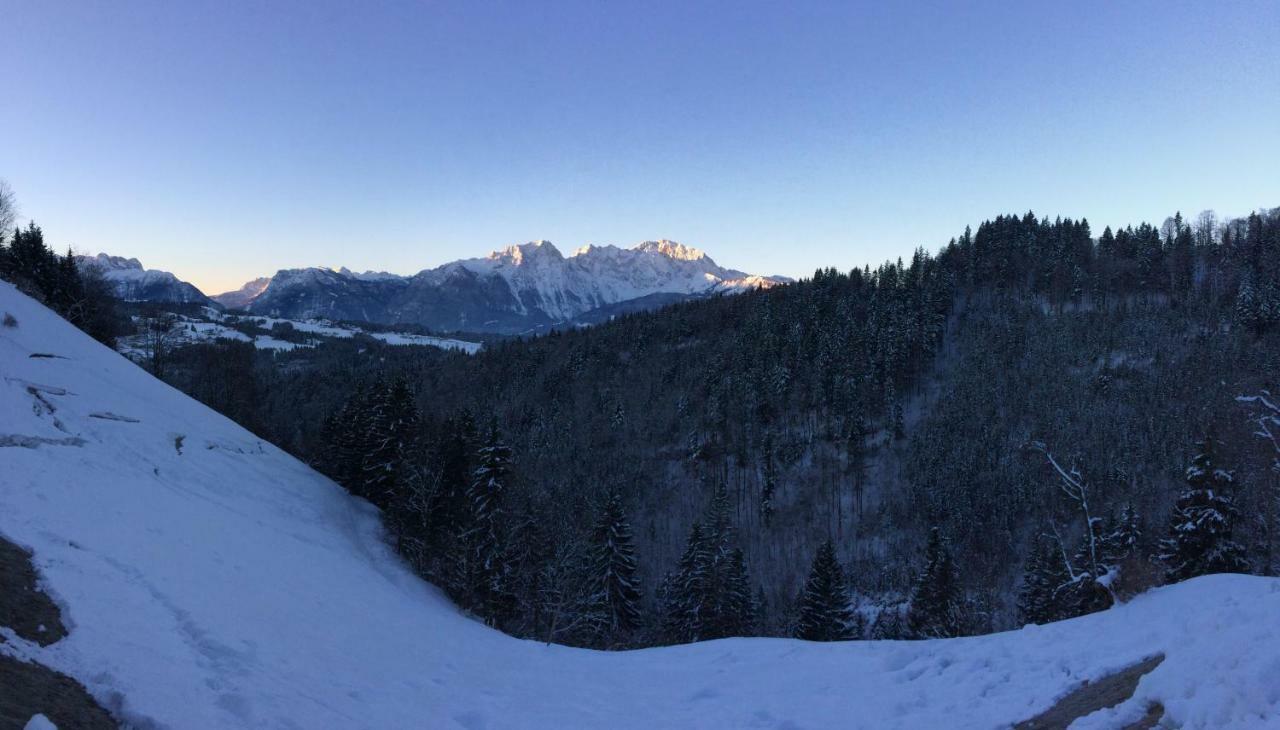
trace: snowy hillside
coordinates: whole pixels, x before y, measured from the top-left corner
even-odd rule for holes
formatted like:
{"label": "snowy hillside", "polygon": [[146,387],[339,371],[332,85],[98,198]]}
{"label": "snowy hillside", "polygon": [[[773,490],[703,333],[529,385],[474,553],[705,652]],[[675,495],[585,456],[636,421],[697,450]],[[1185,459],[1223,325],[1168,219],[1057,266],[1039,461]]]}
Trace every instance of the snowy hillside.
{"label": "snowy hillside", "polygon": [[199,303],[212,304],[211,300],[192,284],[178,279],[174,274],[166,271],[144,269],[140,261],[135,258],[127,258],[100,253],[96,257],[76,256],[78,266],[96,268],[113,287],[116,296],[127,301]]}
{"label": "snowy hillside", "polygon": [[142,728],[842,728],[1001,728],[1044,712],[1069,691],[1155,655],[1165,656],[1121,706],[1086,718],[1079,727],[1121,727],[1160,703],[1167,723],[1182,727],[1276,727],[1280,720],[1280,580],[1216,575],[1151,592],[1119,608],[1066,622],[984,637],[939,641],[812,644],[792,640],[738,639],[620,653],[579,650],[511,639],[460,615],[438,591],[411,575],[380,542],[376,514],[325,478],[93,341],[14,288],[0,281],[0,312],[16,322],[0,329],[0,535],[33,551],[46,588],[61,604],[70,635],[43,649],[1,628],[0,653],[34,659],[77,678],[111,711]]}
{"label": "snowy hillside", "polygon": [[676,295],[687,298],[773,286],[786,278],[757,276],[722,267],[703,252],[671,241],[644,242],[626,250],[615,246],[585,246],[566,257],[548,240],[511,246],[483,257],[456,261],[406,277],[380,272],[355,273],[345,269],[310,268],[279,271],[264,285],[258,279],[237,291],[213,297],[224,305],[244,308],[253,313],[298,318],[322,317],[394,323],[415,322],[437,329],[521,333],[584,319],[598,321],[589,314],[624,302],[667,301],[654,295]]}

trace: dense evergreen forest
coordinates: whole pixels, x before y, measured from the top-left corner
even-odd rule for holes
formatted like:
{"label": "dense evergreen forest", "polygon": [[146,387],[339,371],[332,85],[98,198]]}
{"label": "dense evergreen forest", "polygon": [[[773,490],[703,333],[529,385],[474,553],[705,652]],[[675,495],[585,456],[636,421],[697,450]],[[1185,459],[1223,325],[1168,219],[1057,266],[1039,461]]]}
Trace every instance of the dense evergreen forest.
{"label": "dense evergreen forest", "polygon": [[[415,567],[484,619],[518,635],[605,647],[694,640],[737,634],[840,636],[930,636],[982,632],[1088,612],[1171,576],[1170,520],[1198,508],[1226,520],[1201,552],[1227,545],[1229,569],[1273,572],[1278,489],[1271,444],[1256,435],[1264,401],[1241,401],[1273,387],[1280,353],[1280,211],[1218,223],[1211,214],[1093,234],[1086,221],[1000,215],[941,248],[871,270],[822,270],[793,285],[629,315],[597,327],[492,345],[477,356],[386,347],[367,340],[269,356],[232,343],[189,348],[170,380],[315,464],[384,510],[392,538]],[[1197,459],[1213,459],[1234,480],[1212,493],[1226,504],[1194,505],[1197,485],[1186,476]]]}
{"label": "dense evergreen forest", "polygon": [[739,635],[796,635],[814,639],[951,636],[992,631],[1100,610],[1154,584],[1222,570],[1274,574],[1280,518],[1280,415],[1268,393],[1280,374],[1280,208],[1220,223],[1211,213],[1093,234],[1087,221],[1000,215],[931,253],[846,273],[827,268],[796,284],[679,304],[584,329],[489,344],[479,355],[389,346],[365,337],[290,352],[264,353],[236,341],[192,346],[172,354],[163,375],[168,381],[306,460],[382,509],[390,540],[415,569],[480,618],[513,634],[608,649]]}

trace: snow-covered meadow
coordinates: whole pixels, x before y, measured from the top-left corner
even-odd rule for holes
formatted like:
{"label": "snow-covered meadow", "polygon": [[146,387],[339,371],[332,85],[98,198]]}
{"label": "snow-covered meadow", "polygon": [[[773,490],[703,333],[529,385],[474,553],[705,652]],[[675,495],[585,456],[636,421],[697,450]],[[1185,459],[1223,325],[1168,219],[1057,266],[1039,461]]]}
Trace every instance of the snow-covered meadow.
{"label": "snow-covered meadow", "polygon": [[[479,351],[483,345],[476,342],[403,332],[381,332],[369,331],[354,325],[344,325],[324,320],[294,320],[262,316],[247,316],[242,319],[268,331],[282,325],[304,335],[299,341],[285,340],[266,334],[248,334],[229,325],[230,316],[210,307],[203,307],[200,316],[173,314],[173,326],[166,340],[166,346],[173,347],[222,339],[250,342],[258,349],[286,351],[301,347],[314,347],[328,339],[347,339],[363,334],[391,345],[404,346],[427,346],[473,354]],[[144,358],[148,355],[151,345],[149,336],[145,333],[121,338],[118,345],[120,351],[131,357]],[[135,322],[141,322],[141,317],[135,317]]]}
{"label": "snow-covered meadow", "polygon": [[1119,727],[1159,702],[1171,727],[1280,727],[1280,580],[1215,575],[1152,591],[1110,611],[1060,623],[982,637],[938,641],[815,643],[776,639],[735,639],[609,654],[508,638],[460,614],[438,590],[414,577],[383,544],[376,513],[319,474],[103,347],[6,283],[0,282],[0,315],[11,314],[17,325],[0,329],[0,535],[32,550],[46,588],[60,604],[71,635],[46,648],[37,647],[4,628],[0,652],[39,661],[77,678],[111,711],[140,727],[193,728],[997,728],[1030,718],[1076,687],[1157,654],[1166,659],[1140,681],[1133,699],[1076,723],[1082,727]]}

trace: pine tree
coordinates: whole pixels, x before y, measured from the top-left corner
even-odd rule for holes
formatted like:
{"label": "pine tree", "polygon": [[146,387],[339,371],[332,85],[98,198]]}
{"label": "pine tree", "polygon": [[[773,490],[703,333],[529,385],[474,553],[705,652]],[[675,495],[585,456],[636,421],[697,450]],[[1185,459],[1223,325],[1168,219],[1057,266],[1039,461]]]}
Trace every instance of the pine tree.
{"label": "pine tree", "polygon": [[466,497],[469,513],[465,530],[460,536],[459,543],[463,550],[465,594],[469,604],[489,625],[500,625],[513,607],[511,555],[507,538],[506,493],[510,476],[510,450],[501,441],[496,427],[476,456],[477,465]]}
{"label": "pine tree", "polygon": [[729,501],[726,489],[722,485],[717,487],[710,506],[703,520],[694,524],[685,552],[674,575],[669,576],[664,586],[664,631],[669,641],[682,642],[721,638],[749,633],[755,622],[755,604],[743,552],[732,545],[733,533],[729,515]]}
{"label": "pine tree", "polygon": [[1130,558],[1139,557],[1142,551],[1144,528],[1141,516],[1135,509],[1131,503],[1126,503],[1114,525],[1105,538],[1104,545],[1104,557],[1110,564],[1118,564]]}
{"label": "pine tree", "polygon": [[756,624],[757,605],[754,596],[743,550],[739,547],[735,547],[730,554],[728,563],[726,584],[727,598],[725,602],[725,617],[723,621],[723,636],[746,636],[752,633]]}
{"label": "pine tree", "polygon": [[702,582],[705,578],[710,559],[703,527],[699,521],[692,525],[685,550],[674,574],[668,576],[664,584],[664,633],[668,641],[675,643],[696,641],[701,633],[701,610],[700,599],[703,593]]}
{"label": "pine tree", "polygon": [[851,630],[853,618],[845,588],[843,571],[836,557],[833,542],[829,539],[818,549],[801,596],[796,638],[814,641],[838,641],[852,638]]}
{"label": "pine tree", "polygon": [[1063,592],[1072,581],[1060,543],[1051,535],[1041,534],[1036,538],[1024,572],[1023,583],[1018,595],[1018,611],[1025,623],[1047,624],[1067,616],[1063,606]]}
{"label": "pine tree", "polygon": [[1115,526],[1103,526],[1101,518],[1093,518],[1076,550],[1072,562],[1076,566],[1072,581],[1060,591],[1059,603],[1065,618],[1081,616],[1110,608],[1114,603],[1114,598],[1109,588],[1109,582],[1115,577],[1116,565],[1107,559],[1106,537]]}
{"label": "pine tree", "polygon": [[1179,496],[1170,519],[1169,536],[1162,542],[1160,560],[1167,566],[1166,579],[1171,583],[1210,573],[1247,572],[1248,566],[1244,548],[1232,538],[1239,515],[1233,499],[1234,484],[1232,473],[1214,466],[1214,442],[1211,436],[1201,440],[1199,452],[1186,472],[1187,489]]}
{"label": "pine tree", "polygon": [[369,450],[369,438],[371,423],[371,415],[367,388],[359,384],[335,417],[330,429],[330,475],[340,484],[353,494],[363,497],[367,496],[364,486],[364,469],[365,457]]}
{"label": "pine tree", "polygon": [[962,632],[959,607],[960,587],[950,551],[942,537],[939,529],[935,527],[931,530],[926,549],[926,566],[916,583],[907,617],[908,628],[913,639],[958,637]]}
{"label": "pine tree", "polygon": [[902,604],[893,604],[894,605],[881,606],[871,626],[870,636],[871,640],[900,640],[908,637],[906,629],[904,625],[903,608]]}
{"label": "pine tree", "polygon": [[766,441],[763,460],[763,474],[759,507],[761,519],[766,528],[770,526],[776,510],[775,499],[777,476],[772,449],[770,442]]}
{"label": "pine tree", "polygon": [[467,500],[474,464],[474,458],[479,446],[479,433],[471,413],[463,412],[446,420],[441,429],[440,443],[433,457],[433,484],[428,485],[429,497],[426,505],[424,549],[429,558],[438,561],[437,572],[441,580],[456,592],[462,590],[464,579],[458,570],[466,562],[457,556],[456,537],[468,527],[467,522],[471,514]]}
{"label": "pine tree", "polygon": [[420,419],[413,392],[405,378],[399,377],[380,385],[374,393],[368,406],[367,436],[364,440],[367,449],[363,455],[361,480],[363,495],[376,505],[385,509],[392,501],[405,478],[409,460],[416,449]]}
{"label": "pine tree", "polygon": [[593,581],[589,610],[599,618],[601,629],[611,634],[633,631],[640,623],[640,594],[632,530],[623,510],[619,496],[615,493],[611,495],[593,531],[592,539],[593,549],[591,573]]}

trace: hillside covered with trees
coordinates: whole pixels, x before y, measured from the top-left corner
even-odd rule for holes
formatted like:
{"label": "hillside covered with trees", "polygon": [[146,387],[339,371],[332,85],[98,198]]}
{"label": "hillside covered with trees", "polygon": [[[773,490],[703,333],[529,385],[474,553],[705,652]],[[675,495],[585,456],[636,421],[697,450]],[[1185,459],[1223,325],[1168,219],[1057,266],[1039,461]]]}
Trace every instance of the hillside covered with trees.
{"label": "hillside covered with trees", "polygon": [[[981,633],[1097,611],[1150,585],[1222,570],[1274,574],[1280,513],[1274,389],[1280,360],[1280,209],[1219,223],[1211,213],[1094,234],[1087,221],[1000,215],[931,252],[871,269],[821,270],[800,283],[628,315],[595,327],[495,343],[473,356],[421,348],[393,348],[366,337],[295,352],[263,353],[236,342],[191,346],[171,355],[165,379],[308,461],[382,509],[390,538],[412,567],[485,621],[514,634],[567,643],[611,648],[742,635],[795,635],[819,638],[948,636]],[[3,261],[16,262],[23,231]]]}

